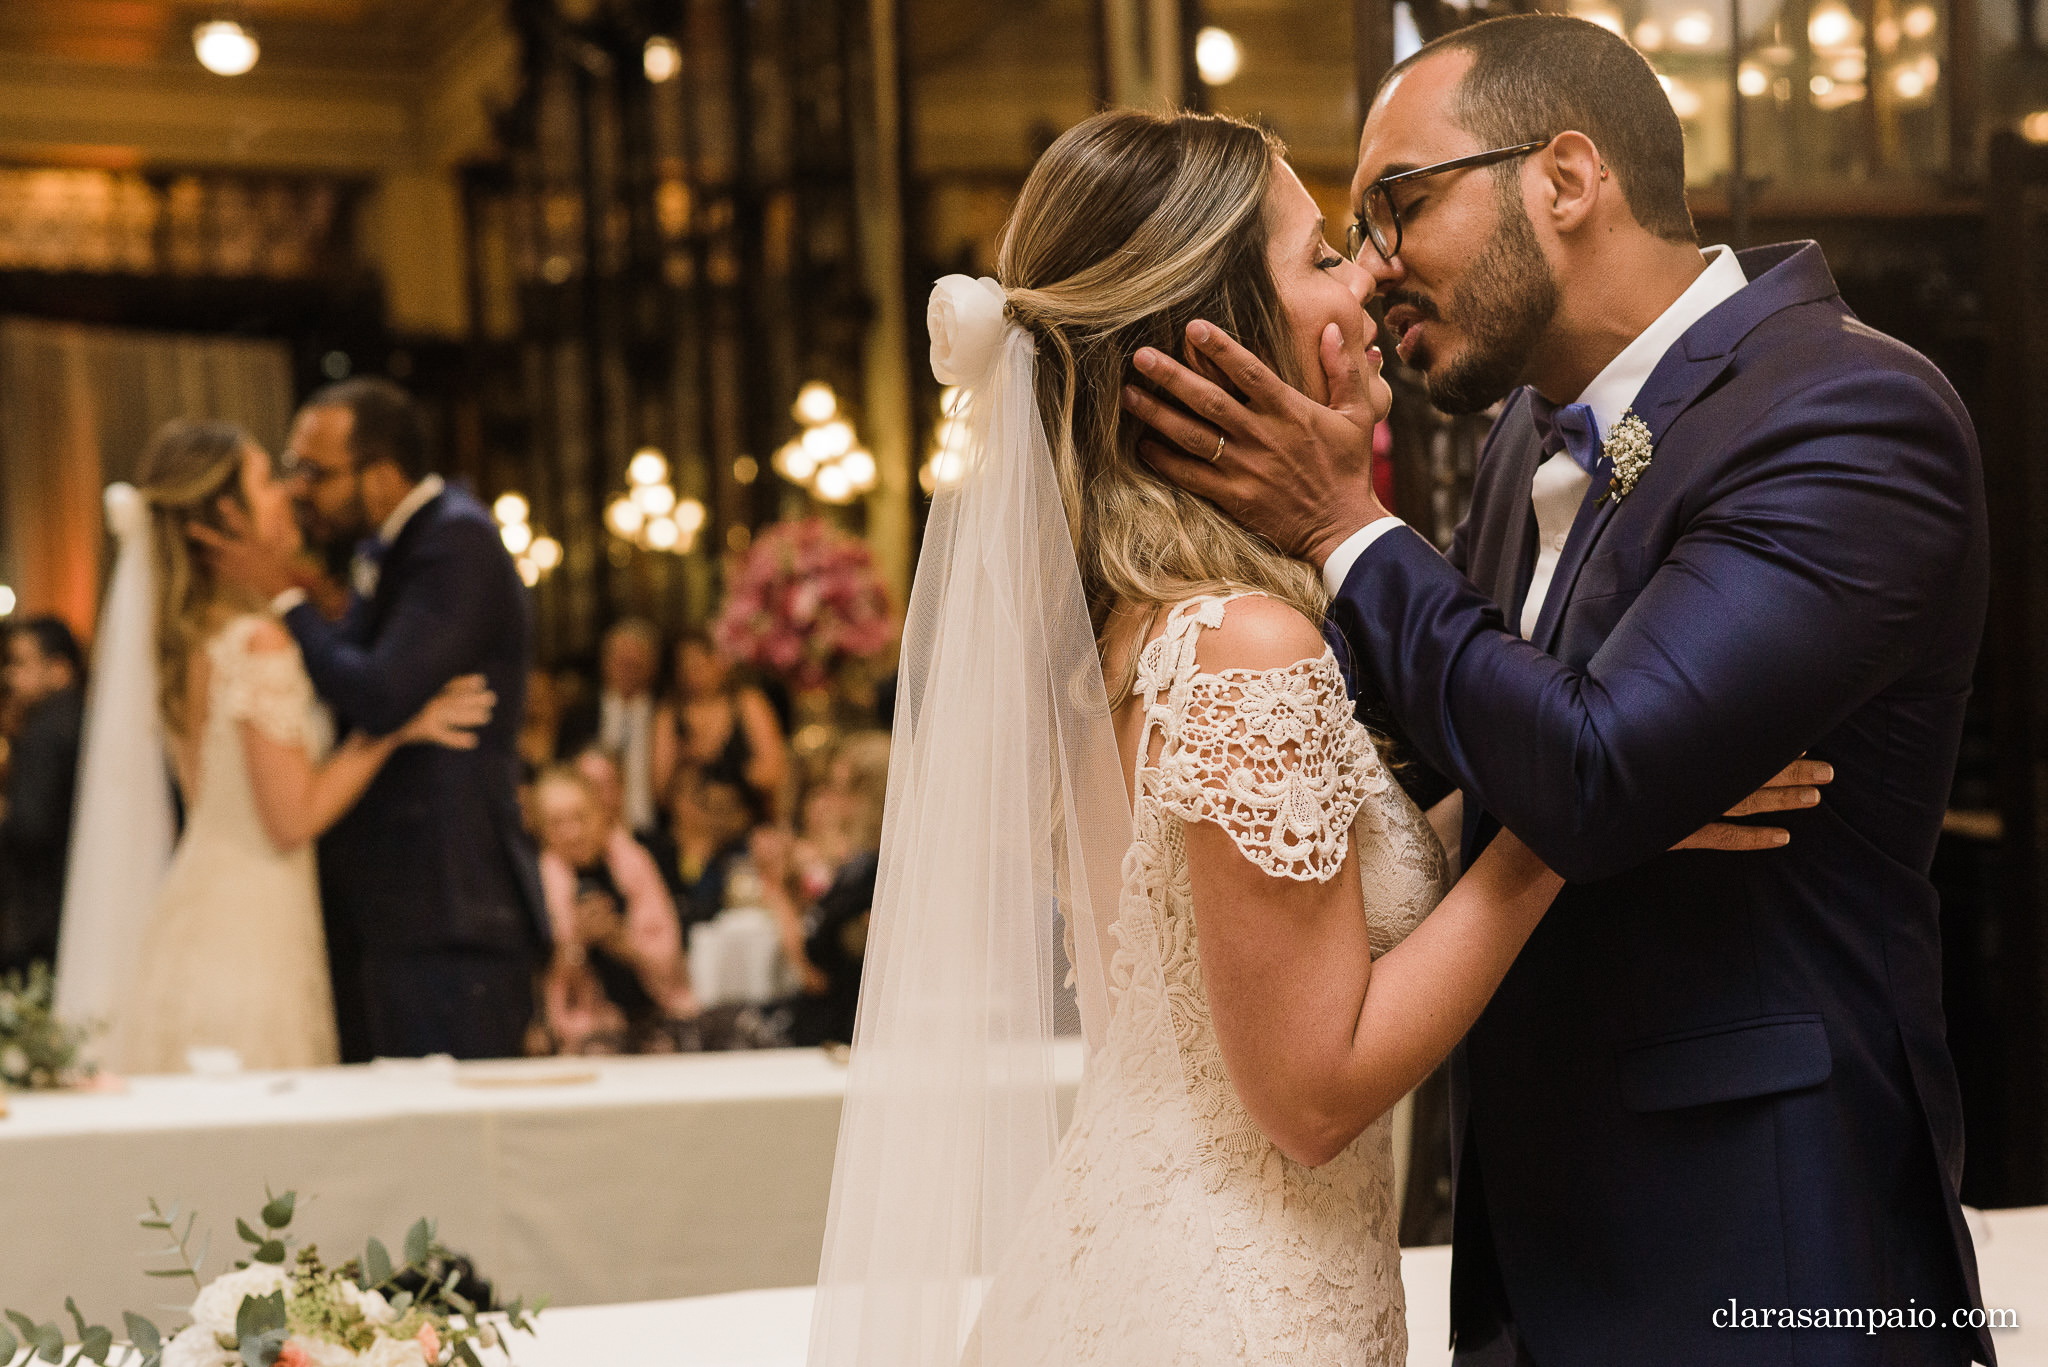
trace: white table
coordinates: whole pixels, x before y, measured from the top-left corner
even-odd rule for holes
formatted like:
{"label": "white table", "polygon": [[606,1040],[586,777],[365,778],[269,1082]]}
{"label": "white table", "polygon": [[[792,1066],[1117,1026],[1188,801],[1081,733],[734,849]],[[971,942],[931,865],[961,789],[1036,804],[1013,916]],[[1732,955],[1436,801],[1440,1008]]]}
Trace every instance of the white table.
{"label": "white table", "polygon": [[[809,1287],[736,1293],[663,1303],[582,1307],[544,1313],[539,1337],[513,1344],[520,1367],[583,1367],[600,1362],[610,1367],[804,1367],[813,1292]],[[2048,1207],[1972,1214],[1986,1304],[2018,1311],[2020,1330],[1993,1332],[2003,1367],[2048,1367]],[[1442,1367],[1451,1360],[1447,1348],[1450,1251],[1446,1246],[1404,1250],[1402,1276],[1408,1304],[1409,1367]]]}
{"label": "white table", "polygon": [[[556,1306],[655,1300],[815,1281],[846,1071],[817,1050],[791,1050],[631,1059],[532,1060],[461,1067],[442,1061],[205,1078],[137,1078],[122,1095],[11,1095],[0,1136],[0,1302],[48,1319],[75,1293],[87,1315],[116,1324],[121,1309],[147,1310],[165,1299],[167,1284],[144,1278],[142,1252],[162,1243],[135,1223],[149,1197],[195,1209],[214,1234],[212,1272],[236,1255],[235,1216],[255,1217],[266,1183],[301,1193],[294,1231],[336,1261],[361,1252],[355,1241],[373,1233],[393,1248],[419,1215],[437,1217],[443,1242],[469,1254],[506,1295],[546,1293]],[[1055,1051],[1066,1111],[1082,1070],[1078,1041]]]}

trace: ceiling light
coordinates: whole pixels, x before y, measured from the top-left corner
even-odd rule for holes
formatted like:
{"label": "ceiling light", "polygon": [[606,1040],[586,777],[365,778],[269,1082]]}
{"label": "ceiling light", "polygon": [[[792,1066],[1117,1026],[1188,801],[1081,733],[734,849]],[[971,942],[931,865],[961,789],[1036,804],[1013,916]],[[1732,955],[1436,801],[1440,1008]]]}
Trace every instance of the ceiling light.
{"label": "ceiling light", "polygon": [[1749,64],[1743,64],[1739,70],[1737,80],[1738,89],[1742,95],[1750,97],[1760,97],[1768,91],[1770,84],[1769,76],[1759,67]]}
{"label": "ceiling light", "polygon": [[[2021,123],[2021,135],[2033,144],[2048,144],[2048,110],[2037,110],[2025,116]],[[0,595],[5,595],[0,602],[11,604],[12,594],[0,588]]]}
{"label": "ceiling light", "polygon": [[1235,79],[1239,73],[1242,62],[1242,49],[1237,39],[1226,30],[1212,26],[1201,29],[1196,37],[1195,57],[1198,74],[1204,83],[1214,86],[1224,85]]}
{"label": "ceiling light", "polygon": [[523,555],[533,543],[533,532],[528,524],[520,522],[506,524],[501,529],[501,538],[507,550],[514,555]]}
{"label": "ceiling light", "polygon": [[1931,6],[1921,5],[1908,10],[1902,18],[1902,26],[1906,35],[1917,40],[1931,36],[1937,26],[1938,18],[1935,10]]}
{"label": "ceiling light", "polygon": [[528,549],[528,555],[532,562],[544,572],[553,570],[561,563],[563,551],[559,542],[552,537],[542,536],[534,540]]}
{"label": "ceiling light", "polygon": [[1704,11],[1691,11],[1678,17],[1672,24],[1672,36],[1679,44],[1692,47],[1704,47],[1711,43],[1714,33],[1712,18]]}
{"label": "ceiling light", "polygon": [[664,36],[657,36],[647,40],[643,49],[643,68],[648,81],[658,84],[670,80],[680,71],[681,63],[680,50],[674,41]]}
{"label": "ceiling light", "polygon": [[1808,37],[1817,50],[1850,45],[1860,37],[1860,26],[1848,11],[1836,5],[1830,5],[1814,12],[1808,23]]}
{"label": "ceiling light", "polygon": [[501,525],[507,525],[527,522],[530,510],[527,500],[517,493],[509,492],[497,498],[493,506],[494,515]]}
{"label": "ceiling light", "polygon": [[1662,47],[1664,40],[1664,29],[1654,20],[1645,19],[1636,27],[1634,35],[1635,46],[1644,51],[1656,51]]}
{"label": "ceiling light", "polygon": [[0,585],[0,617],[6,617],[13,613],[17,605],[17,598],[15,592],[10,586]]}
{"label": "ceiling light", "polygon": [[654,549],[666,551],[674,548],[681,539],[680,529],[674,521],[667,517],[658,517],[648,523],[645,530],[647,544]]}
{"label": "ceiling light", "polygon": [[650,516],[661,516],[669,514],[676,506],[676,493],[671,486],[664,484],[638,486],[633,489],[630,496],[633,502],[639,506]]}
{"label": "ceiling light", "polygon": [[696,499],[685,499],[678,504],[674,511],[673,517],[680,530],[687,535],[693,535],[703,527],[707,516],[705,506]]}
{"label": "ceiling light", "polygon": [[248,72],[256,63],[260,54],[260,47],[254,35],[240,24],[225,19],[198,24],[192,32],[195,53],[201,65],[213,73],[224,76],[236,76]]}

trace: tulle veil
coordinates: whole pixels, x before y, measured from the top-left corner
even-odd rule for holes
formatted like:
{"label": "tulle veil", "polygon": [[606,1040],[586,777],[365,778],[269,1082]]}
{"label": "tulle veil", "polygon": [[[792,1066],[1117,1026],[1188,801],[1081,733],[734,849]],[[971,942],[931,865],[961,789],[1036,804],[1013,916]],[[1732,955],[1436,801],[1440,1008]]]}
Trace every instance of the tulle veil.
{"label": "tulle veil", "polygon": [[1004,317],[1000,285],[956,276],[941,282],[932,302],[934,368],[942,382],[967,385],[963,469],[934,499],[905,627],[880,865],[812,1329],[811,1367],[953,1367],[975,1325],[983,1297],[1060,1142],[1053,1060],[1062,939],[1070,949],[1083,1033],[1099,1048],[1109,1019],[1108,938],[1132,827],[1099,657],[1034,385],[1035,351],[1030,334]]}
{"label": "tulle veil", "polygon": [[104,496],[107,523],[118,543],[117,558],[98,624],[83,735],[56,970],[56,1010],[67,1021],[90,1025],[110,1023],[134,974],[139,943],[172,854],[174,825],[158,699],[155,580],[150,511],[142,494],[129,484],[109,485]]}

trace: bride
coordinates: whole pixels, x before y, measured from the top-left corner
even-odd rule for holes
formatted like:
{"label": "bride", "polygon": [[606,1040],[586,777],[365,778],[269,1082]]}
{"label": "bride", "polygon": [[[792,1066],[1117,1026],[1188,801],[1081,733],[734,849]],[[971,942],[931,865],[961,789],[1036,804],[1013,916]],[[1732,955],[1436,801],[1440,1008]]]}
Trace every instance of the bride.
{"label": "bride", "polygon": [[[958,480],[934,502],[906,624],[883,850],[812,1333],[812,1367],[1183,1363],[1400,1364],[1406,1351],[1388,1111],[1444,1057],[1475,1019],[1562,884],[1519,840],[1504,831],[1452,888],[1443,847],[1354,713],[1320,624],[1326,599],[1319,576],[1147,469],[1118,395],[1140,346],[1174,353],[1191,320],[1209,319],[1318,401],[1331,401],[1324,369],[1366,377],[1376,417],[1390,402],[1364,308],[1371,280],[1327,244],[1319,212],[1267,133],[1226,118],[1115,111],[1086,120],[1055,142],[1032,171],[1008,223],[995,280],[942,280],[930,307],[934,372],[965,391]],[[1070,961],[1087,1062],[1071,1125],[1060,1131],[1051,1045]]]}
{"label": "bride", "polygon": [[[121,1073],[182,1071],[193,1047],[230,1048],[252,1069],[318,1066],[337,1062],[337,1041],[312,842],[351,807],[395,748],[412,742],[471,748],[495,701],[478,678],[456,680],[399,732],[375,740],[355,734],[329,754],[333,728],[315,697],[291,635],[258,603],[242,602],[217,581],[189,539],[191,527],[219,525],[223,505],[238,505],[262,538],[294,551],[299,543],[289,487],[275,476],[270,457],[232,424],[175,421],[158,434],[145,458],[142,488],[109,490],[109,514],[153,570],[153,619],[153,633],[158,711],[185,806],[185,826],[142,932],[135,964],[115,1002],[107,1063]],[[106,647],[117,649],[124,624],[109,619],[101,628]],[[114,619],[121,601],[118,569],[106,617]]]}

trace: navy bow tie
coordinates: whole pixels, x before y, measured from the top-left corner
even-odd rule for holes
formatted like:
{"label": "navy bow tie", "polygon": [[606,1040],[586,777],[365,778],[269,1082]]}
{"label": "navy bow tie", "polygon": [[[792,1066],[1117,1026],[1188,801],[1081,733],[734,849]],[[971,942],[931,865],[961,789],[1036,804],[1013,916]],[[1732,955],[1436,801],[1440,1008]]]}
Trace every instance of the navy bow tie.
{"label": "navy bow tie", "polygon": [[1594,474],[1602,456],[1602,445],[1597,422],[1589,404],[1554,405],[1540,395],[1531,393],[1530,411],[1545,456],[1566,452],[1587,474]]}

